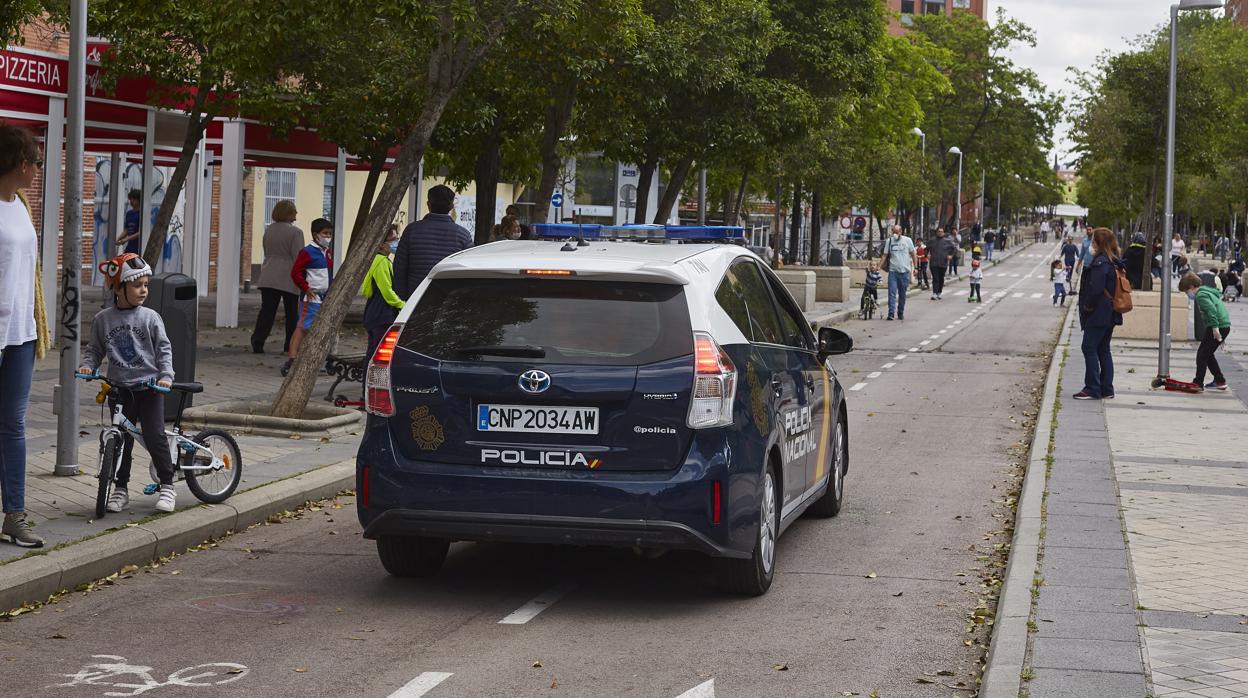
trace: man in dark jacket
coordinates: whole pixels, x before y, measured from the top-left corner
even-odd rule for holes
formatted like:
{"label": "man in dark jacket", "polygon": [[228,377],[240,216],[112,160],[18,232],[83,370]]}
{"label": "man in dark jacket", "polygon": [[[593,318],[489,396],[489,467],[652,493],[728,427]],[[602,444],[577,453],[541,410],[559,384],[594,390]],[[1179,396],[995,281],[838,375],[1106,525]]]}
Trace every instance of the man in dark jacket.
{"label": "man in dark jacket", "polygon": [[1126,267],[1125,272],[1131,284],[1133,289],[1142,289],[1142,280],[1149,264],[1147,248],[1145,242],[1146,238],[1143,232],[1136,232],[1133,236],[1130,244],[1124,255],[1124,260]]}
{"label": "man in dark jacket", "polygon": [[945,236],[944,228],[937,228],[936,237],[932,239],[928,245],[929,266],[932,274],[932,300],[937,300],[941,298],[943,290],[945,275],[951,263],[958,251],[956,244]]}
{"label": "man in dark jacket", "polygon": [[403,232],[396,250],[394,264],[394,290],[405,301],[418,288],[433,267],[448,256],[472,246],[472,236],[467,230],[453,221],[450,214],[454,206],[455,192],[442,184],[429,189],[427,200],[429,212],[425,217],[408,225]]}

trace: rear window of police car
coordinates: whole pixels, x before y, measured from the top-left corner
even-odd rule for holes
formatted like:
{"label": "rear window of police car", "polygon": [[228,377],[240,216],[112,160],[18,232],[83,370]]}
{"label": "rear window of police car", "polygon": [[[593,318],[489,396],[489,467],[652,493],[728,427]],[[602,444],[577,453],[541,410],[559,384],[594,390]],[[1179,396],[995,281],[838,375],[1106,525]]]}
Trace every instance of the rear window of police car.
{"label": "rear window of police car", "polygon": [[439,360],[604,365],[641,365],[692,354],[692,335],[684,291],[680,285],[577,280],[525,279],[444,279],[432,281],[408,320],[398,343],[405,348]]}

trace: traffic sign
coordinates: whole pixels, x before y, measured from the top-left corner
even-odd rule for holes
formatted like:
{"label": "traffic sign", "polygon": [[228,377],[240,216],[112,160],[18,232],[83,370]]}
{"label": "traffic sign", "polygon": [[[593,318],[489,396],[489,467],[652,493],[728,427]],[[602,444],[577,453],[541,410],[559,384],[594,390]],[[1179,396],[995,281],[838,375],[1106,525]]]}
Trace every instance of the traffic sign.
{"label": "traffic sign", "polygon": [[551,197],[551,205],[557,208],[562,207],[563,201],[563,192],[554,192]]}
{"label": "traffic sign", "polygon": [[848,216],[843,216],[840,220],[840,224],[841,228],[845,229],[849,229],[851,226],[851,218]]}
{"label": "traffic sign", "polygon": [[856,216],[854,220],[854,228],[858,229],[865,228],[867,224],[867,220],[862,216]]}

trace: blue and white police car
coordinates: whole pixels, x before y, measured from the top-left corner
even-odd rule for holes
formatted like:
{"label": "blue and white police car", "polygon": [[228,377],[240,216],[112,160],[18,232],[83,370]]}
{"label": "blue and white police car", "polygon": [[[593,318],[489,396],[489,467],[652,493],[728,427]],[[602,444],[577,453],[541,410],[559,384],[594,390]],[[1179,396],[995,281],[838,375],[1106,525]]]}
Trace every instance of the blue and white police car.
{"label": "blue and white police car", "polygon": [[[402,577],[432,576],[442,567],[451,541],[505,541],[695,550],[717,559],[717,579],[728,592],[764,594],[774,578],[777,537],[804,513],[827,518],[840,512],[849,458],[845,395],[828,357],[852,350],[852,339],[831,327],[814,334],[786,288],[761,260],[741,244],[741,228],[536,226],[542,235],[577,239],[496,242],[454,254],[435,267],[404,308],[371,359],[366,376],[367,425],[357,459],[357,507],[365,538],[375,539],[381,563],[390,574]],[[645,244],[611,238],[648,238]]]}

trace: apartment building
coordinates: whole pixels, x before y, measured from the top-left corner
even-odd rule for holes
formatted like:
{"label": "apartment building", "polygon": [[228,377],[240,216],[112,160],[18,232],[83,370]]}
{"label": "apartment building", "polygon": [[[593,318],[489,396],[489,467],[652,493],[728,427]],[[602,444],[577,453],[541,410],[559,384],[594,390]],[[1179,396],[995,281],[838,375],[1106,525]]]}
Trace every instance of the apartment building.
{"label": "apartment building", "polygon": [[[969,11],[983,19],[985,15],[985,6],[986,0],[885,0],[887,7],[893,12],[899,13],[900,17],[890,22],[890,30],[894,33],[901,33],[911,24],[913,15],[950,14],[956,11]],[[1230,0],[1234,2],[1241,2],[1248,6],[1248,0]]]}

